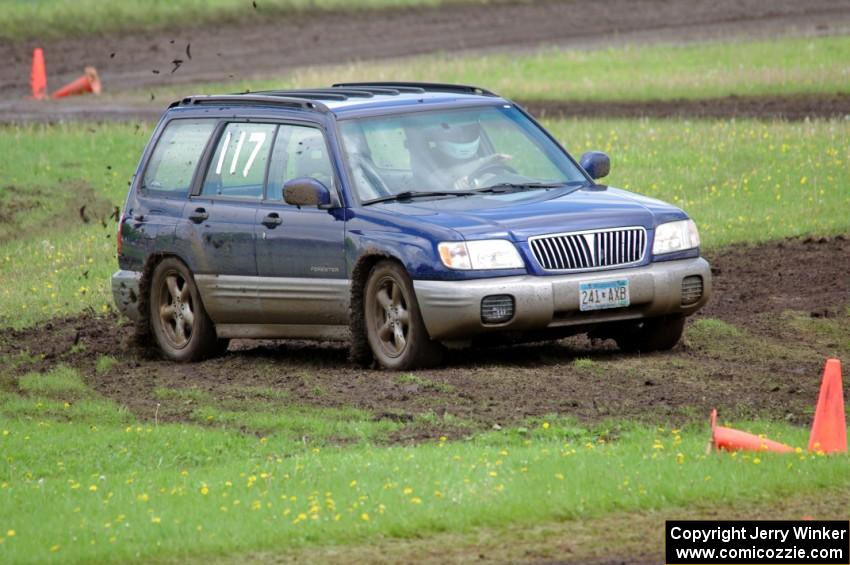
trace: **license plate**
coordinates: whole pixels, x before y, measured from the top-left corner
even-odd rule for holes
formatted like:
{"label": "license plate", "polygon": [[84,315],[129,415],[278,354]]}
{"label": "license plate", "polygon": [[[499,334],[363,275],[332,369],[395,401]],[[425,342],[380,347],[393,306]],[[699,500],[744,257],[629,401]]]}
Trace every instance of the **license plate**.
{"label": "license plate", "polygon": [[607,281],[580,283],[580,311],[589,311],[605,309],[626,307],[630,305],[629,290],[629,281],[625,279]]}

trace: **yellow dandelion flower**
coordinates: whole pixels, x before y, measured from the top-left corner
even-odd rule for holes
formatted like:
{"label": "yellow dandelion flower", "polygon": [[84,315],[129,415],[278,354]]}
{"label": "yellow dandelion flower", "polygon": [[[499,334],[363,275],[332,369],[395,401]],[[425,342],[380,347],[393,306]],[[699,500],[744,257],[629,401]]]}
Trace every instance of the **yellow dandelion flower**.
{"label": "yellow dandelion flower", "polygon": [[151,523],[157,524],[161,523],[161,518],[157,516],[153,516],[152,518],[151,516]]}
{"label": "yellow dandelion flower", "polygon": [[549,429],[550,425],[549,422],[543,422],[542,424],[542,428],[545,429]]}
{"label": "yellow dandelion flower", "polygon": [[90,485],[89,490],[89,491],[94,492],[98,491],[97,490],[97,486],[93,484],[94,485]]}
{"label": "yellow dandelion flower", "polygon": [[6,532],[6,536],[10,538],[16,536],[16,532],[14,529],[10,529]]}
{"label": "yellow dandelion flower", "polygon": [[369,514],[367,513],[362,513],[360,517],[362,519],[360,520],[367,521],[367,523],[370,519]]}
{"label": "yellow dandelion flower", "polygon": [[417,497],[412,497],[409,501],[413,504],[421,504],[422,502],[421,498]]}
{"label": "yellow dandelion flower", "polygon": [[200,490],[200,493],[205,496],[209,494],[209,489],[207,485],[203,485]]}
{"label": "yellow dandelion flower", "polygon": [[403,494],[406,495],[410,495],[413,491],[414,490],[410,487],[405,487],[403,490]]}

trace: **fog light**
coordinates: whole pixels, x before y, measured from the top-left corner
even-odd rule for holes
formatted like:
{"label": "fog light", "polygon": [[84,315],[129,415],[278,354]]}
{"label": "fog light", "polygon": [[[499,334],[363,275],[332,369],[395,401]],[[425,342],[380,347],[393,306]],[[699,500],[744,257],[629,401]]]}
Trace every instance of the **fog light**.
{"label": "fog light", "polygon": [[481,319],[484,324],[494,324],[505,323],[513,318],[515,309],[514,297],[510,295],[491,295],[483,298],[481,304]]}
{"label": "fog light", "polygon": [[682,305],[689,305],[697,303],[703,297],[703,277],[696,275],[684,277],[682,284],[682,297],[681,301]]}

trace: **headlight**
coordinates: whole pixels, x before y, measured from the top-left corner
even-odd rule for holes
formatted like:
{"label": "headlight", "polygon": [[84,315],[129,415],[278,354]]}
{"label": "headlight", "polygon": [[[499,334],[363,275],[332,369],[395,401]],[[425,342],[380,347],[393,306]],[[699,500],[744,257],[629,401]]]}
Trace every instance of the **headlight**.
{"label": "headlight", "polygon": [[695,223],[691,220],[681,220],[658,225],[655,230],[655,234],[653,246],[653,254],[656,255],[695,248],[700,246],[700,237]]}
{"label": "headlight", "polygon": [[479,240],[464,242],[441,242],[438,246],[439,255],[444,265],[449,268],[462,270],[481,269],[506,269],[523,268],[524,264],[514,244],[506,240]]}

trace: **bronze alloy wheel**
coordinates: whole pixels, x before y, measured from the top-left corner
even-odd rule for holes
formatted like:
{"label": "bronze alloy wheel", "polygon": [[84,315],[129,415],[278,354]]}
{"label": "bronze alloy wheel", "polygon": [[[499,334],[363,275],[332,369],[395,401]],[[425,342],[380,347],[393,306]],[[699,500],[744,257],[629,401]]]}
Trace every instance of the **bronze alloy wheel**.
{"label": "bronze alloy wheel", "polygon": [[384,259],[372,268],[364,290],[364,307],[366,336],[375,359],[383,367],[394,370],[407,370],[417,367],[430,366],[439,363],[442,357],[443,349],[440,344],[431,340],[423,323],[416,299],[412,283],[404,268],[396,262]]}
{"label": "bronze alloy wheel", "polygon": [[149,306],[149,319],[152,332],[161,351],[166,357],[179,361],[195,361],[209,357],[227,348],[226,340],[217,339],[215,327],[204,309],[191,272],[185,264],[176,258],[169,257],[162,260],[154,269],[150,285]]}
{"label": "bronze alloy wheel", "polygon": [[373,317],[374,330],[380,341],[381,348],[385,354],[391,357],[397,357],[403,353],[407,346],[410,327],[410,318],[407,305],[409,300],[404,294],[404,288],[391,276],[385,276],[378,282],[374,305],[375,311]]}
{"label": "bronze alloy wheel", "polygon": [[193,332],[195,318],[189,284],[177,271],[169,271],[161,281],[159,315],[165,335],[170,345],[176,349],[183,349],[189,342]]}

